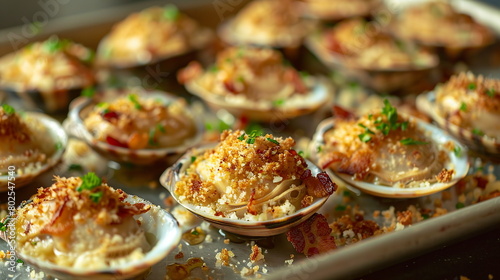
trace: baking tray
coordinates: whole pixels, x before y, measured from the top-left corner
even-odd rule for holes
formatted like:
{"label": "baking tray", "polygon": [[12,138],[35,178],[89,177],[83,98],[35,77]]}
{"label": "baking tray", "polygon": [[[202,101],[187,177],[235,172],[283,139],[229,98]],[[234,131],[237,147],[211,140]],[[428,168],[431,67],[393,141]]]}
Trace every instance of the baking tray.
{"label": "baking tray", "polygon": [[[250,240],[229,236],[204,222],[200,224],[210,237],[200,244],[190,246],[185,242],[158,264],[153,266],[147,279],[165,279],[167,265],[175,263],[185,263],[189,257],[201,257],[207,266],[208,270],[194,269],[191,276],[203,279],[240,279],[242,270],[260,266],[250,278],[281,279],[346,279],[361,276],[364,272],[389,265],[408,257],[420,254],[438,246],[472,234],[500,222],[500,197],[456,210],[455,186],[447,191],[452,197],[442,205],[450,212],[444,215],[426,220],[400,230],[363,240],[357,243],[341,247],[328,253],[311,258],[306,258],[296,252],[284,235],[255,240]],[[151,1],[107,9],[70,18],[54,19],[41,34],[34,36],[31,40],[41,39],[55,33],[95,48],[100,38],[109,31],[113,23],[130,13],[154,5],[164,5],[159,1]],[[156,204],[167,207],[164,200],[170,195],[159,184],[158,179],[163,170],[173,163],[173,159],[167,163],[147,168],[111,163],[94,154],[88,153],[99,174],[107,178],[111,186],[124,189],[128,193],[138,195]],[[331,197],[320,211],[332,220],[338,213],[337,206],[345,204],[344,195],[349,194],[351,206],[358,205],[365,214],[365,218],[383,222],[371,214],[377,210],[384,211],[394,207],[394,211],[405,210],[409,204],[432,208],[436,199],[442,198],[442,193],[422,198],[398,200],[375,197],[359,193],[342,185],[339,191]],[[214,27],[242,7],[246,1],[229,1],[233,4],[222,15],[215,5],[227,1],[194,1],[189,4],[173,1],[182,9],[208,26]],[[312,135],[316,124],[328,114],[328,107],[316,113],[289,121],[271,123],[263,128],[277,135],[292,136],[298,139],[306,139]],[[453,2],[460,9],[465,10],[500,34],[500,11],[476,1],[463,0]],[[468,66],[476,73],[481,73],[491,77],[500,78],[498,44],[485,49],[476,59],[468,62]],[[38,187],[51,185],[53,173],[64,176],[79,176],[78,171],[68,171],[67,167],[71,160],[68,160],[29,185],[16,191],[16,201],[20,202],[35,193]],[[336,98],[339,103],[345,102],[345,94],[353,107],[367,100],[367,91],[352,87],[352,83],[337,83]],[[159,81],[158,86],[167,91],[186,97],[195,103],[199,102],[172,79],[172,75]],[[0,279],[30,279],[34,272],[26,265],[20,265],[16,273],[10,276],[6,266],[0,267]],[[257,243],[263,250],[265,261],[253,264],[249,261],[250,249],[252,243]],[[234,252],[230,267],[216,263],[216,255],[223,247]],[[477,158],[473,167],[485,167],[500,178],[500,165]],[[322,68],[311,54],[305,53],[305,68],[329,73]],[[125,83],[133,83],[148,73],[144,72],[122,73]],[[410,1],[387,0],[389,7],[397,9],[407,5]],[[0,50],[3,54],[12,50],[7,41],[0,45]],[[34,279],[54,279],[37,273]],[[6,193],[1,193],[0,202],[7,202]],[[0,249],[7,250],[6,242],[0,242]],[[175,258],[178,252],[183,252],[183,258]],[[15,29],[1,31],[5,34]],[[57,116],[62,121],[65,115]],[[86,160],[81,158],[74,161]]]}

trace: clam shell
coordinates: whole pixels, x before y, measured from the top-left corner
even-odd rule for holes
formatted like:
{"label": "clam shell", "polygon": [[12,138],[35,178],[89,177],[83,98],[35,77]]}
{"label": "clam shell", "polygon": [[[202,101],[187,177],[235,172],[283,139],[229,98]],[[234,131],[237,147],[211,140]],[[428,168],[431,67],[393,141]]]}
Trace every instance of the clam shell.
{"label": "clam shell", "polygon": [[325,78],[317,77],[309,77],[307,83],[312,85],[310,92],[303,97],[299,94],[287,99],[282,105],[277,106],[271,101],[255,101],[242,97],[227,97],[212,93],[201,86],[196,79],[186,84],[187,90],[201,98],[204,101],[214,110],[224,109],[236,116],[245,116],[252,120],[271,122],[289,119],[314,112],[315,111],[329,102],[333,96],[331,86]]}
{"label": "clam shell", "polygon": [[439,109],[436,103],[436,95],[434,91],[429,91],[429,92],[421,94],[416,98],[416,105],[418,109],[431,117],[437,124],[440,127],[448,132],[472,150],[484,155],[496,157],[500,156],[500,142],[496,139],[485,135],[483,136],[476,135],[469,129],[463,128],[452,123],[447,120],[439,113]]}
{"label": "clam shell", "polygon": [[171,60],[184,56],[191,58],[193,53],[204,49],[211,43],[214,37],[213,31],[208,28],[200,27],[196,33],[191,35],[192,43],[191,48],[178,52],[151,54],[146,57],[142,56],[137,53],[132,53],[130,57],[124,58],[116,58],[112,56],[108,56],[107,54],[112,47],[109,43],[106,36],[101,40],[97,48],[96,55],[96,64],[100,67],[105,67],[119,69],[125,69],[138,67],[158,63],[162,61]]}
{"label": "clam shell", "polygon": [[[178,244],[181,238],[182,232],[176,220],[165,210],[156,205],[152,205],[151,210],[135,217],[141,219],[140,227],[145,231],[148,242],[152,245],[152,249],[146,253],[143,259],[113,267],[106,268],[101,270],[79,269],[61,266],[45,261],[39,260],[30,256],[18,253],[18,257],[28,264],[52,276],[62,280],[66,279],[79,280],[106,280],[111,279],[115,280],[124,279],[131,279],[142,276],[142,280],[153,265],[159,262],[171,252]],[[151,203],[139,197],[130,195],[125,201],[133,203],[140,203],[151,204]],[[1,238],[9,242],[5,232],[2,231]]]}
{"label": "clam shell", "polygon": [[[194,214],[210,223],[216,227],[232,233],[245,236],[260,237],[264,237],[277,235],[286,232],[291,228],[306,220],[313,214],[327,201],[328,197],[318,198],[310,206],[300,209],[292,215],[265,221],[252,221],[238,220],[210,215],[204,212],[192,204],[182,202],[175,193],[175,184],[180,180],[180,176],[187,168],[191,163],[192,157],[203,153],[206,148],[193,148],[187,152],[171,167],[166,170],[160,177],[160,182],[170,193],[175,200],[181,205]],[[310,161],[306,160],[309,167],[314,175],[322,171]]]}
{"label": "clam shell", "polygon": [[32,181],[40,175],[59,163],[63,155],[68,142],[68,136],[59,122],[46,114],[34,112],[26,112],[24,118],[28,118],[32,121],[36,121],[46,128],[48,134],[53,139],[53,143],[58,146],[54,153],[48,157],[46,163],[39,168],[38,168],[33,172],[15,176],[14,179],[9,180],[10,175],[0,175],[0,192],[7,191],[9,188],[9,182],[14,183],[16,189],[24,186]]}
{"label": "clam shell", "polygon": [[[433,183],[429,186],[409,188],[401,188],[365,182],[353,179],[351,175],[333,172],[331,169],[327,169],[327,173],[334,179],[337,179],[366,193],[377,196],[392,198],[410,198],[423,196],[432,194],[446,189],[457,183],[460,179],[467,175],[469,168],[469,164],[467,154],[467,147],[459,143],[451,136],[447,134],[439,128],[416,119],[419,128],[429,132],[429,135],[432,140],[441,145],[450,141],[454,142],[456,147],[461,148],[461,157],[452,152],[447,153],[451,161],[445,167],[448,169],[454,169],[455,173],[451,181],[443,183]],[[317,147],[325,145],[323,134],[334,128],[335,123],[332,117],[321,122],[318,126],[310,145],[310,151],[311,157],[314,162],[318,162],[318,156]]]}
{"label": "clam shell", "polygon": [[410,86],[414,85],[418,82],[429,78],[433,72],[437,70],[439,65],[439,58],[434,56],[431,64],[424,66],[415,66],[407,68],[367,68],[356,65],[345,59],[343,55],[334,53],[328,50],[321,41],[321,33],[316,33],[307,37],[305,43],[306,47],[330,69],[341,71],[345,76],[356,79],[365,85],[379,92],[393,92],[399,90],[403,90]]}
{"label": "clam shell", "polygon": [[[195,123],[197,130],[194,136],[183,144],[179,146],[156,149],[143,149],[135,150],[114,146],[104,142],[96,140],[82,122],[85,117],[96,103],[94,100],[82,97],[75,100],[72,104],[72,108],[67,119],[63,123],[64,128],[68,131],[68,134],[84,141],[97,152],[111,161],[131,163],[139,165],[148,165],[159,161],[166,160],[168,156],[176,155],[185,151],[189,148],[199,143],[202,139],[204,128],[202,121],[190,111],[188,109],[188,114],[191,114]],[[166,102],[172,102],[179,98],[160,92],[149,92],[145,94],[150,98],[163,100]]]}
{"label": "clam shell", "polygon": [[[204,129],[204,125],[199,116],[194,116],[192,112],[188,111],[193,117],[197,130],[196,135],[186,141],[183,145],[172,147],[153,149],[140,149],[136,150],[114,146],[104,142],[96,140],[84,125],[83,120],[90,111],[92,107],[96,104],[94,100],[82,97],[74,101],[68,117],[63,123],[64,128],[68,131],[68,134],[84,141],[97,152],[108,159],[113,161],[131,163],[139,165],[146,165],[163,160],[166,160],[168,156],[179,154],[191,147],[198,144],[202,139]],[[160,99],[166,102],[172,102],[179,98],[157,91],[147,93],[148,98]]]}

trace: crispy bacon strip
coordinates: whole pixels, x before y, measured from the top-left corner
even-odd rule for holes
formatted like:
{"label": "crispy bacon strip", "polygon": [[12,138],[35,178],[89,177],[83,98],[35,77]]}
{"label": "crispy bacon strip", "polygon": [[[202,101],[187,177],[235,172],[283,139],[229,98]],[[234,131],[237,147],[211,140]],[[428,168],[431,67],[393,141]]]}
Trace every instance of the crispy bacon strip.
{"label": "crispy bacon strip", "polygon": [[334,237],[330,235],[332,230],[329,226],[326,218],[322,214],[315,213],[307,220],[287,232],[287,240],[292,243],[297,252],[302,253],[309,257],[323,253],[332,250],[336,248]]}
{"label": "crispy bacon strip", "polygon": [[316,175],[316,177],[312,176],[311,170],[306,169],[304,173],[301,175],[301,179],[307,187],[307,191],[308,195],[315,197],[324,197],[328,196],[332,194],[336,191],[337,187],[335,183],[331,181],[330,177],[328,176],[326,172],[321,172]]}

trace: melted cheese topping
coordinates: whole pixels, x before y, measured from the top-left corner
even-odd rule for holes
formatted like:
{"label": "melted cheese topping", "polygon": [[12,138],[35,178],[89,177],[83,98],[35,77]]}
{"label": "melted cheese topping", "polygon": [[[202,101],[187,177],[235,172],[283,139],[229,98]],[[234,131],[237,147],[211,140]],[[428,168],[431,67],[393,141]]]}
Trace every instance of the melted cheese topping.
{"label": "melted cheese topping", "polygon": [[483,134],[500,140],[500,124],[498,121],[500,117],[500,80],[486,78],[481,75],[476,76],[470,73],[461,73],[452,77],[445,83],[437,86],[436,91],[436,102],[439,114],[455,125],[474,131],[478,136]]}
{"label": "melted cheese topping", "polygon": [[292,66],[284,65],[284,61],[280,52],[272,49],[266,49],[238,47],[234,47],[224,50],[218,54],[216,64],[198,78],[196,82],[210,93],[225,96],[243,97],[248,100],[261,100],[272,101],[281,100],[283,101],[292,96],[301,94],[307,92],[308,89],[298,72]]}
{"label": "melted cheese topping", "polygon": [[140,95],[131,94],[131,95],[121,97],[110,103],[99,104],[95,106],[92,112],[84,119],[84,123],[87,128],[95,137],[99,141],[106,142],[112,145],[120,146],[132,149],[155,149],[178,146],[194,136],[197,131],[192,116],[188,114],[185,102],[182,98],[170,104],[166,104],[162,101],[143,97]]}
{"label": "melted cheese topping", "polygon": [[430,53],[416,46],[412,46],[408,43],[397,41],[383,32],[374,22],[368,22],[360,18],[353,18],[355,19],[346,20],[326,31],[323,36],[325,46],[333,52],[343,56],[342,58],[355,66],[371,69],[389,69],[400,68],[407,69],[425,67],[429,67],[435,65],[437,58]]}
{"label": "melted cheese topping", "polygon": [[36,90],[44,94],[54,94],[55,92],[73,89],[83,88],[90,86],[94,83],[94,77],[92,71],[85,63],[89,61],[92,56],[91,51],[80,45],[68,41],[55,38],[50,38],[43,42],[37,42],[30,45],[13,54],[3,57],[0,63],[0,83],[4,85],[13,86],[16,91]]}
{"label": "melted cheese topping", "polygon": [[166,6],[168,7],[152,7],[130,15],[125,19],[114,26],[107,38],[105,49],[98,51],[99,58],[104,61],[128,62],[147,63],[155,58],[175,55],[189,51],[193,48],[196,43],[196,32],[199,28],[198,24],[192,19],[186,15],[181,13],[174,7]]}
{"label": "melted cheese topping", "polygon": [[[16,230],[17,249],[24,254],[59,265],[80,268],[100,268],[141,258],[150,248],[143,231],[132,216],[149,211],[150,206],[142,203],[131,204],[123,200],[128,196],[122,191],[113,189],[105,183],[91,190],[77,191],[82,182],[81,178],[76,177],[68,178],[56,178],[55,184],[47,188],[40,188],[36,194],[22,207],[17,211]],[[102,194],[98,202],[93,201],[92,194],[98,193]]]}
{"label": "melted cheese topping", "polygon": [[493,32],[485,26],[477,22],[469,15],[456,11],[452,5],[446,1],[429,1],[429,2],[413,6],[407,9],[398,15],[394,23],[394,27],[399,37],[418,41],[425,44],[453,47],[482,46],[486,45],[492,42],[494,38]]}
{"label": "melted cheese topping", "polygon": [[310,25],[301,18],[300,12],[296,5],[291,1],[287,0],[261,0],[250,2],[238,13],[231,24],[230,36],[240,45],[249,44],[256,44],[266,46],[298,46],[301,42],[302,38],[311,30]]}
{"label": "melted cheese topping", "polygon": [[8,173],[8,166],[17,166],[16,171],[18,175],[34,172],[46,163],[48,157],[55,152],[55,143],[48,135],[45,127],[36,119],[29,117],[22,118],[16,113],[7,113],[0,106],[0,175],[4,175]]}

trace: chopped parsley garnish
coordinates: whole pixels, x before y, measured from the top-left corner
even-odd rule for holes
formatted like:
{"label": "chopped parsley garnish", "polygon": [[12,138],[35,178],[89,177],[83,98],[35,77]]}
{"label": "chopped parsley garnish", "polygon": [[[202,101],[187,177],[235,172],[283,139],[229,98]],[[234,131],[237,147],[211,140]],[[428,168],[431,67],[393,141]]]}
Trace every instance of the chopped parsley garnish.
{"label": "chopped parsley garnish", "polygon": [[242,76],[238,76],[237,81],[241,83],[244,83],[245,81],[244,77]]}
{"label": "chopped parsley garnish", "polygon": [[19,263],[24,264],[24,261],[20,259],[17,259],[16,262]]}
{"label": "chopped parsley garnish", "polygon": [[96,93],[95,88],[91,87],[88,87],[83,89],[81,95],[85,97],[92,98],[95,94]]}
{"label": "chopped parsley garnish", "polygon": [[163,16],[166,19],[170,21],[175,21],[179,18],[180,14],[179,10],[178,9],[175,5],[169,4],[164,7]]}
{"label": "chopped parsley garnish", "polygon": [[249,144],[254,144],[256,139],[256,137],[260,136],[262,133],[262,132],[257,130],[253,130],[252,132],[248,134],[244,133],[237,138],[238,140],[242,141],[246,139],[246,143]]}
{"label": "chopped parsley garnish", "polygon": [[278,107],[283,106],[285,102],[285,100],[283,99],[277,99],[279,100],[275,100],[272,102],[273,106]]}
{"label": "chopped parsley garnish", "polygon": [[213,65],[209,67],[208,71],[214,73],[218,71],[219,70],[217,66],[215,65]]}
{"label": "chopped parsley garnish", "polygon": [[350,197],[351,196],[351,192],[347,190],[344,190],[342,194],[342,195],[346,197]]}
{"label": "chopped parsley garnish", "polygon": [[468,85],[468,89],[471,90],[475,90],[477,87],[475,83],[471,83]]}
{"label": "chopped parsley garnish", "polygon": [[190,233],[193,235],[198,236],[200,233],[195,229],[193,229]]}
{"label": "chopped parsley garnish", "polygon": [[479,136],[484,136],[484,131],[483,133],[480,129],[474,128],[472,131],[473,134]]}
{"label": "chopped parsley garnish", "polygon": [[490,88],[491,89],[486,90],[486,94],[490,97],[494,97],[496,93],[496,92],[495,90]]}
{"label": "chopped parsley garnish", "polygon": [[99,108],[105,108],[109,107],[109,103],[103,102],[101,102],[95,105]]}
{"label": "chopped parsley garnish", "polygon": [[404,145],[425,145],[430,143],[428,142],[427,142],[415,140],[411,138],[406,138],[401,140],[400,139],[400,143],[402,143]]}
{"label": "chopped parsley garnish", "polygon": [[155,139],[156,129],[157,128],[153,128],[151,129],[150,129],[148,137],[148,143],[151,147],[152,146],[158,145],[158,144]]}
{"label": "chopped parsley garnish", "polygon": [[225,122],[221,120],[219,120],[219,121],[215,123],[211,123],[209,122],[205,123],[205,128],[209,131],[216,130],[220,132],[231,128],[231,126]]}
{"label": "chopped parsley garnish", "polygon": [[72,164],[68,167],[68,171],[82,171],[83,169],[83,167],[81,165],[77,164]]}
{"label": "chopped parsley garnish", "polygon": [[276,140],[271,138],[270,138],[266,138],[266,140],[277,145],[281,144]]}
{"label": "chopped parsley garnish", "polygon": [[299,71],[299,74],[302,79],[307,79],[310,75],[310,74],[304,71]]}
{"label": "chopped parsley garnish", "polygon": [[[389,101],[386,98],[384,101],[384,106],[381,113],[387,117],[387,121],[383,121],[380,119],[375,120],[372,122],[376,125],[375,127],[385,135],[388,135],[391,131],[399,129],[403,130],[403,131],[407,129],[409,123],[407,121],[403,122],[398,122],[398,116],[397,109],[391,105]],[[358,135],[359,139],[363,142],[368,142],[373,138],[369,135],[375,133],[362,124],[357,124],[365,129],[364,132]],[[373,119],[373,115],[369,115],[368,117],[370,121]]]}
{"label": "chopped parsley garnish", "polygon": [[11,106],[7,104],[2,104],[2,107],[5,113],[8,115],[14,114],[16,112],[14,108]]}
{"label": "chopped parsley garnish", "polygon": [[80,191],[87,190],[91,190],[101,185],[103,183],[102,182],[101,178],[97,176],[94,172],[90,172],[85,175],[81,177],[82,181],[81,185],[77,188],[77,191],[82,192]]}
{"label": "chopped parsley garnish", "polygon": [[95,203],[98,203],[102,197],[103,196],[103,192],[102,191],[98,191],[98,192],[91,193],[89,196],[91,200]]}
{"label": "chopped parsley garnish", "polygon": [[8,224],[10,220],[10,218],[7,218],[4,223],[2,222],[0,222],[0,231],[5,232],[7,230]]}
{"label": "chopped parsley garnish", "polygon": [[55,145],[55,149],[58,151],[62,149],[63,149],[63,144],[61,142],[57,142]]}
{"label": "chopped parsley garnish", "polygon": [[137,110],[141,110],[142,108],[142,107],[138,100],[138,96],[135,94],[129,94],[128,97],[129,101],[131,101],[134,105],[134,106]]}
{"label": "chopped parsley garnish", "polygon": [[69,42],[66,40],[60,40],[59,38],[55,37],[51,37],[51,38],[44,42],[44,47],[48,52],[53,53],[61,50],[66,47]]}
{"label": "chopped parsley garnish", "polygon": [[157,124],[156,127],[157,130],[163,133],[167,132],[166,131],[164,126],[160,124]]}
{"label": "chopped parsley garnish", "polygon": [[191,163],[196,162],[194,161],[198,158],[195,156],[191,156],[190,161],[191,159]]}
{"label": "chopped parsley garnish", "polygon": [[335,207],[335,211],[344,211],[348,208],[344,205],[338,205]]}
{"label": "chopped parsley garnish", "polygon": [[461,157],[462,153],[462,152],[461,148],[457,146],[458,147],[454,147],[453,151],[455,155],[455,156],[460,157]]}
{"label": "chopped parsley garnish", "polygon": [[322,146],[317,146],[316,149],[319,154],[322,150]]}
{"label": "chopped parsley garnish", "polygon": [[369,142],[372,138],[369,134],[365,133],[361,133],[363,134],[359,134],[358,137],[361,141],[365,143]]}
{"label": "chopped parsley garnish", "polygon": [[465,111],[467,110],[467,104],[464,102],[462,102],[460,106],[460,111],[466,112]]}
{"label": "chopped parsley garnish", "polygon": [[457,202],[455,206],[456,209],[460,209],[465,207],[465,204],[461,202]]}
{"label": "chopped parsley garnish", "polygon": [[302,157],[305,157],[305,155],[304,151],[298,151],[298,155]]}

